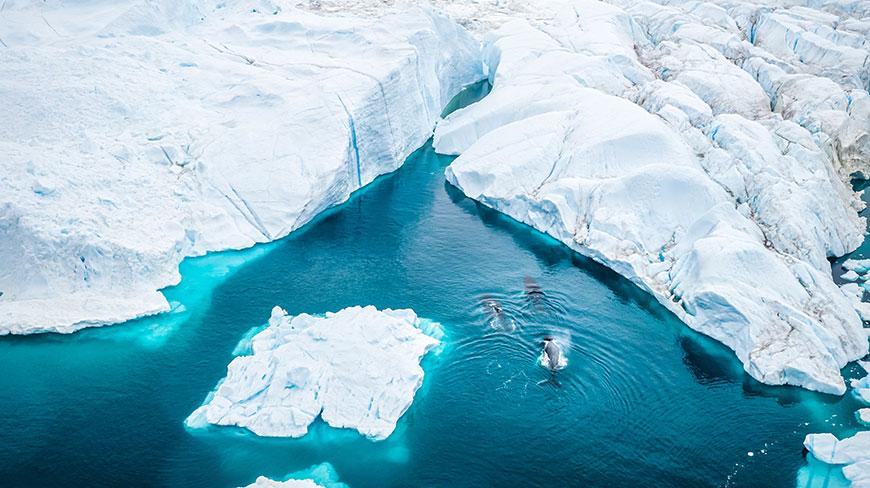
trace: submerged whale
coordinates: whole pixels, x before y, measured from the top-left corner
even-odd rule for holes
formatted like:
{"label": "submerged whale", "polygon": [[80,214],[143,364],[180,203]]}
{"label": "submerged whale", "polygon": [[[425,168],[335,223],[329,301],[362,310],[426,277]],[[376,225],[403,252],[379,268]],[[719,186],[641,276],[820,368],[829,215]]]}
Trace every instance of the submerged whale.
{"label": "submerged whale", "polygon": [[524,291],[527,298],[536,306],[540,306],[543,299],[544,295],[543,291],[538,283],[532,277],[526,276],[524,279]]}

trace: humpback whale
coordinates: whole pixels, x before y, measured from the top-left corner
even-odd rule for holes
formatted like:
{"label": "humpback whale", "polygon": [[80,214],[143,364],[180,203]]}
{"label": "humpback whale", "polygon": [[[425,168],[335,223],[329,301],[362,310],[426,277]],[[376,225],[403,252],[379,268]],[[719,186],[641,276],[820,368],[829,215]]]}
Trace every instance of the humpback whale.
{"label": "humpback whale", "polygon": [[548,336],[544,338],[542,358],[542,364],[545,364],[552,372],[562,368],[565,364],[560,347],[553,338]]}

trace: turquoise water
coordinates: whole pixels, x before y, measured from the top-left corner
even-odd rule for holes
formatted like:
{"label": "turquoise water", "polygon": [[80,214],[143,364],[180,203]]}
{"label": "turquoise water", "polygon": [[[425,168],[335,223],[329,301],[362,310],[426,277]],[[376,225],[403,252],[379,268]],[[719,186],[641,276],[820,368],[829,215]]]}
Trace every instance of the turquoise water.
{"label": "turquoise water", "polygon": [[[435,155],[428,144],[412,155],[401,170],[380,179],[339,208],[281,242],[239,253],[224,253],[186,261],[182,266],[184,281],[166,294],[180,306],[175,314],[75,334],[0,338],[0,407],[5,421],[0,433],[0,486],[142,486],[229,487],[252,483],[259,474],[278,479],[329,462],[340,480],[352,487],[425,486],[795,486],[799,469],[806,464],[801,443],[807,432],[850,433],[856,429],[856,401],[789,388],[765,387],[747,377],[731,351],[693,332],[625,279],[539,234],[473,202],[445,183],[442,172],[452,158]],[[267,320],[274,304],[293,312],[322,313],[357,304],[409,308],[444,325],[448,343],[438,355],[425,358],[426,380],[394,434],[384,442],[371,442],[350,431],[316,424],[308,436],[296,440],[262,439],[233,428],[186,431],[184,421],[223,376],[234,349],[246,332]],[[567,343],[568,366],[554,380],[536,363],[544,335],[555,335]],[[488,300],[500,301],[506,316],[494,321],[482,304]],[[528,277],[541,286],[543,297],[531,297],[523,290]],[[822,486],[827,470],[814,471],[814,486]]]}

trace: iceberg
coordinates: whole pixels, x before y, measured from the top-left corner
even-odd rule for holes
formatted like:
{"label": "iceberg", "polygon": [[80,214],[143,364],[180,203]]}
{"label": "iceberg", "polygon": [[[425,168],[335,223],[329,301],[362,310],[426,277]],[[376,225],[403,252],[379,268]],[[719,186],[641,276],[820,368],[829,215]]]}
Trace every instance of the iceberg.
{"label": "iceberg", "polygon": [[[546,18],[512,20],[487,35],[482,51],[493,92],[484,100],[446,116],[436,127],[434,143],[437,152],[460,155],[446,170],[446,179],[470,197],[557,239],[569,247],[612,268],[649,293],[691,327],[731,347],[750,376],[769,385],[789,384],[839,395],[847,390],[839,369],[868,353],[868,336],[858,312],[866,313],[853,289],[844,293],[832,280],[828,258],[850,252],[862,244],[866,222],[856,214],[863,204],[844,182],[837,157],[791,115],[774,112],[764,87],[741,63],[746,52],[788,68],[788,64],[744,38],[745,12],[738,5],[730,9],[693,2],[668,7],[648,2],[614,2],[625,7],[587,0],[573,3],[541,2]],[[840,76],[830,83],[847,83]]]}
{"label": "iceberg", "polygon": [[829,433],[819,434],[808,434],[804,441],[804,447],[817,459],[828,464],[843,465],[843,475],[851,482],[853,487],[863,487],[870,486],[870,431],[861,431],[850,437],[839,441],[834,435]]}
{"label": "iceberg", "polygon": [[236,357],[228,366],[227,375],[203,404],[188,417],[186,424],[193,429],[210,425],[242,427],[260,436],[279,437],[302,437],[318,417],[332,427],[356,429],[360,434],[375,440],[385,439],[393,432],[399,419],[411,405],[415,393],[422,383],[424,374],[420,361],[426,353],[439,345],[442,332],[439,324],[418,317],[412,310],[378,310],[371,306],[347,308],[321,317],[305,314],[291,316],[277,306],[273,309],[267,328],[242,341],[251,345],[236,350],[251,353]]}
{"label": "iceberg", "polygon": [[329,463],[321,463],[323,464],[313,466],[305,470],[287,476],[285,480],[275,480],[262,476],[258,477],[255,482],[242,488],[348,488],[347,485],[338,481],[338,476],[333,466]]}
{"label": "iceberg", "polygon": [[465,86],[483,78],[478,41],[449,17],[428,8],[382,9],[363,15],[313,12],[270,1],[100,0],[85,2],[11,2],[4,4],[0,56],[0,105],[16,119],[0,129],[0,333],[69,332],[170,310],[170,305],[160,290],[178,282],[180,260],[214,251],[245,248],[284,237],[383,174],[396,170],[409,154],[428,139],[443,107]]}

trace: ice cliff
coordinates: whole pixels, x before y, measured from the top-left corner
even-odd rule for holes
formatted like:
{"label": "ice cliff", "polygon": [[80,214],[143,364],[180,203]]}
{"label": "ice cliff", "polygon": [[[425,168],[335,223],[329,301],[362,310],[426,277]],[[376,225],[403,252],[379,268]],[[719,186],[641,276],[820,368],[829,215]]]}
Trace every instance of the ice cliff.
{"label": "ice cliff", "polygon": [[333,427],[355,429],[367,437],[378,440],[387,438],[394,430],[397,422],[411,404],[416,391],[422,384],[424,372],[419,363],[423,356],[440,343],[441,330],[439,325],[419,318],[412,310],[378,310],[371,306],[347,308],[321,317],[304,314],[290,316],[278,306],[274,308],[267,327],[242,344],[241,354],[229,364],[227,375],[201,407],[192,413],[186,422],[189,427],[203,427],[209,424],[243,427],[260,436],[285,437],[302,437],[318,417]]}
{"label": "ice cliff", "polygon": [[556,238],[572,248],[616,270],[655,297],[691,327],[733,348],[748,373],[763,383],[795,385],[841,395],[846,389],[839,370],[848,362],[868,354],[868,336],[856,309],[856,300],[833,284],[828,258],[845,254],[861,244],[866,222],[856,214],[863,204],[844,182],[851,172],[868,168],[870,99],[867,93],[870,13],[859,3],[818,2],[816,10],[790,2],[765,6],[747,2],[598,2],[585,0],[577,2],[536,1],[538,15],[508,21],[486,36],[483,54],[493,88],[488,98],[448,116],[437,126],[434,143],[437,152],[460,155],[446,171],[446,178],[468,196]]}
{"label": "ice cliff", "polygon": [[0,11],[0,103],[6,116],[0,134],[0,334],[45,331],[69,332],[88,326],[113,323],[170,309],[160,289],[179,282],[178,264],[183,258],[219,250],[242,248],[281,238],[382,174],[393,171],[428,138],[443,106],[464,86],[482,78],[478,41],[445,15],[424,8],[362,16],[320,15],[266,0],[140,0],[72,2],[7,0]]}

